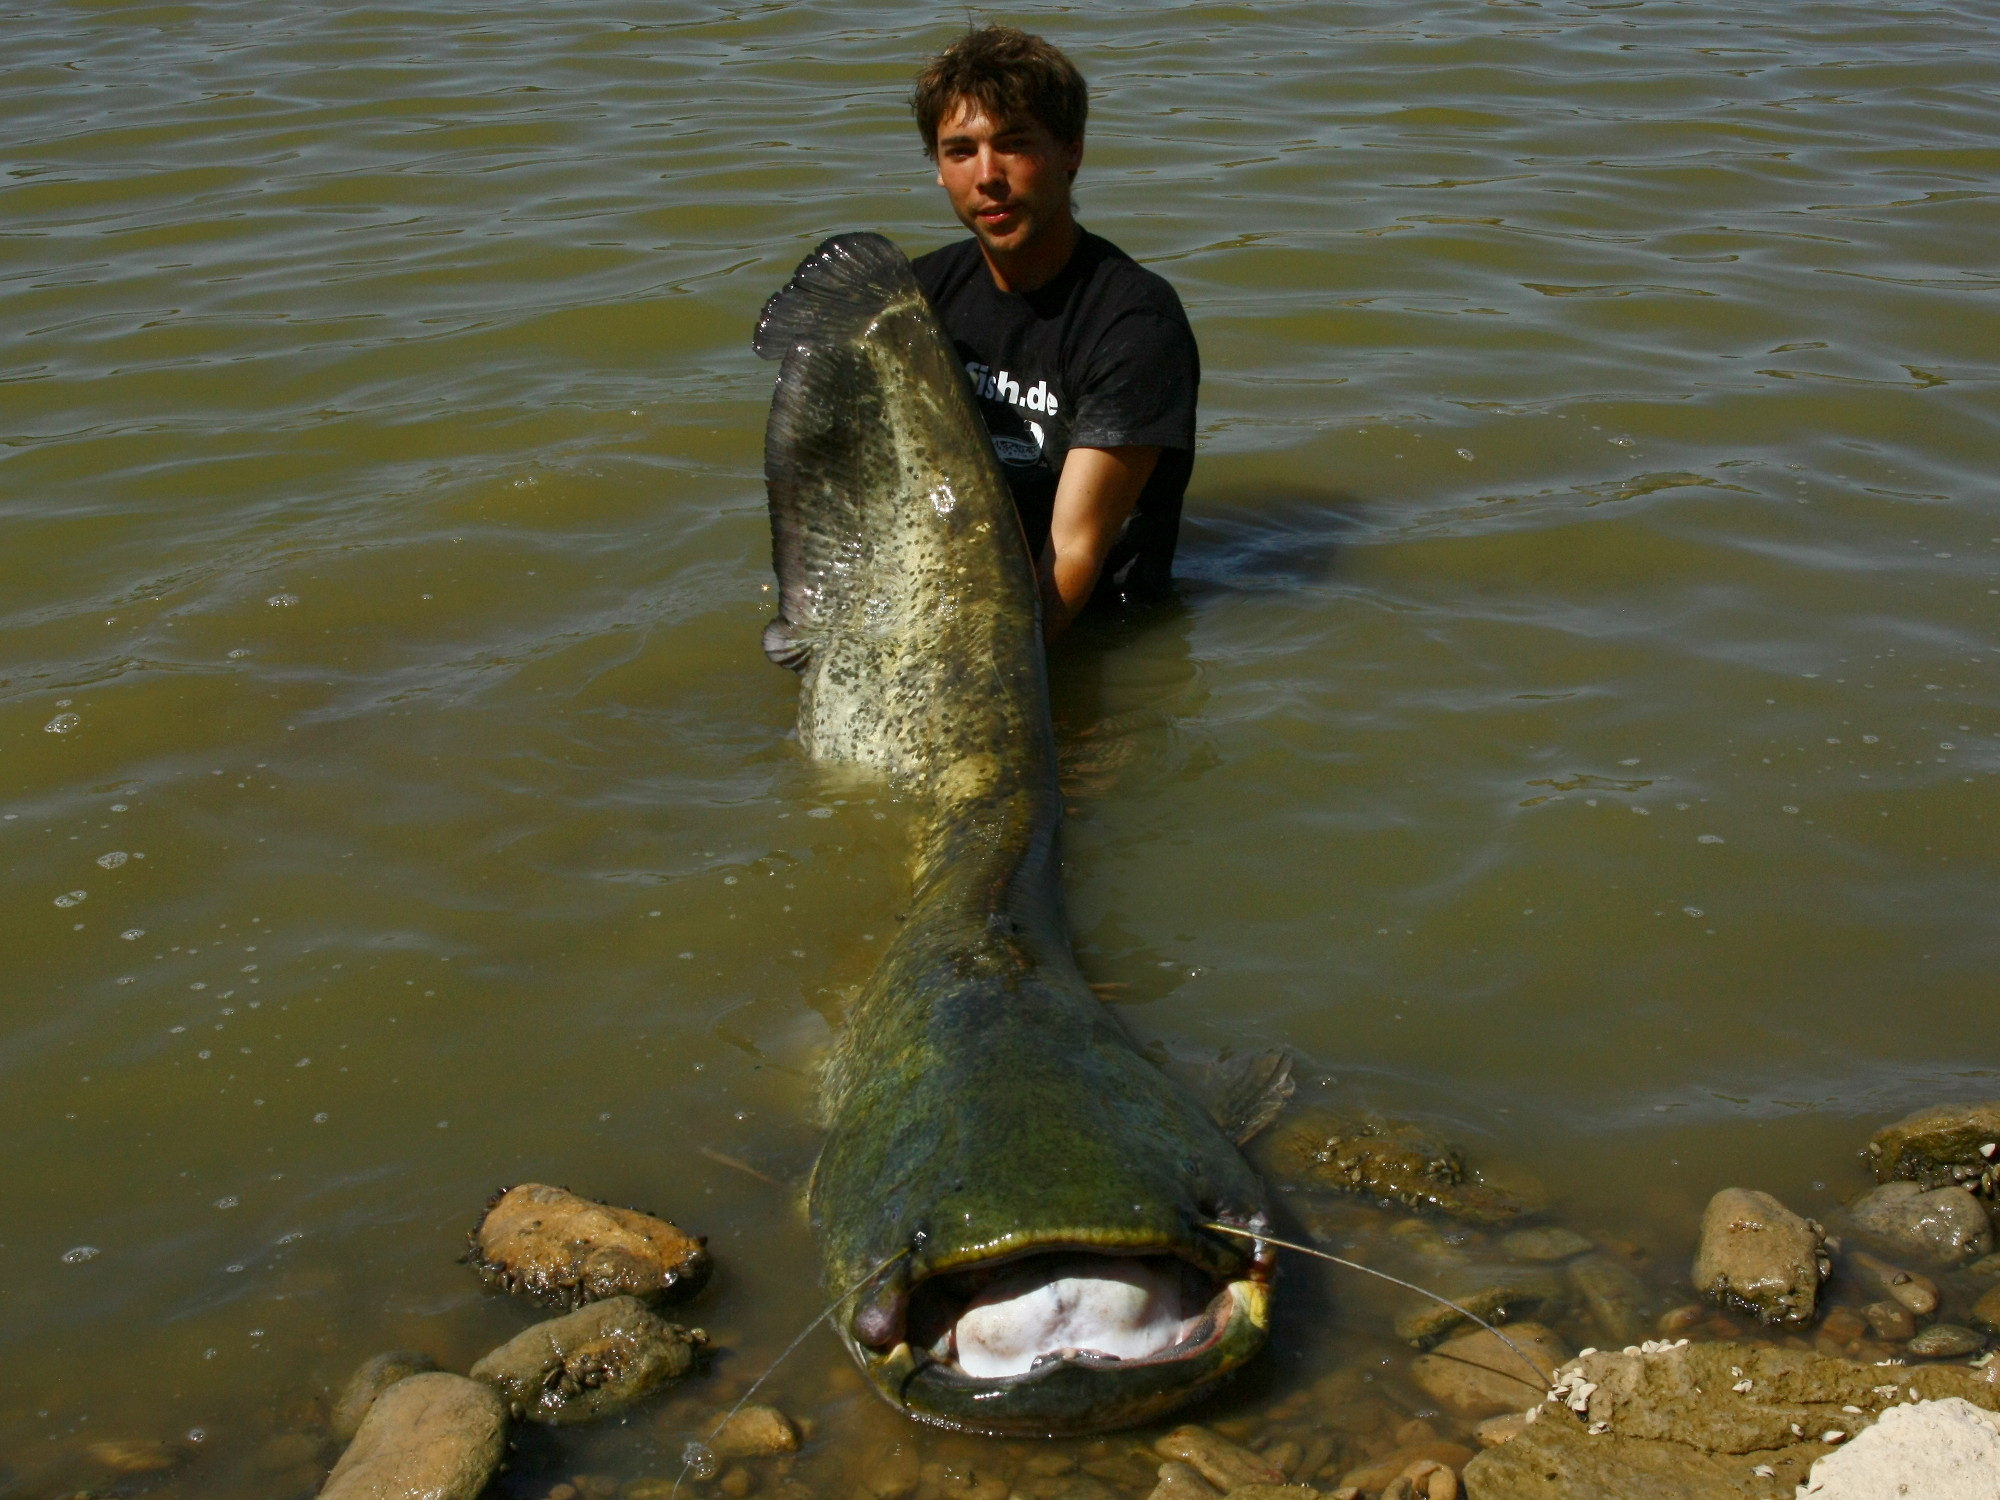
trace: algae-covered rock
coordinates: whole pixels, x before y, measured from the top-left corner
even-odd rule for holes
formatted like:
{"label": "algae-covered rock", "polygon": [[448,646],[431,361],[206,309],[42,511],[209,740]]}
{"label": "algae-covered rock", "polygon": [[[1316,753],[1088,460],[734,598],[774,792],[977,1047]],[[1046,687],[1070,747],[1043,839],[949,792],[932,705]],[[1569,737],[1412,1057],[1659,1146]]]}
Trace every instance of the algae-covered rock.
{"label": "algae-covered rock", "polygon": [[2000,1100],[1980,1103],[1942,1105],[1921,1110],[1878,1131],[1865,1149],[1878,1183],[1907,1179],[1928,1188],[1960,1184],[1991,1197],[2000,1165]]}
{"label": "algae-covered rock", "polygon": [[1817,1224],[1792,1212],[1769,1194],[1733,1187],[1715,1194],[1704,1213],[1693,1271],[1697,1291],[1724,1304],[1735,1306],[1768,1323],[1805,1324],[1813,1318],[1820,1284],[1831,1268],[1823,1249],[1824,1233]]}
{"label": "algae-covered rock", "polygon": [[1880,1414],[1904,1402],[1958,1396],[1988,1410],[2000,1405],[2000,1390],[1983,1371],[1960,1366],[1878,1366],[1791,1349],[1731,1343],[1644,1345],[1634,1353],[1588,1353],[1559,1371],[1555,1392],[1514,1440],[1479,1455],[1464,1472],[1469,1500],[1596,1500],[1627,1496],[1679,1500],[1730,1500],[1790,1493],[1820,1456],[1873,1425]]}
{"label": "algae-covered rock", "polygon": [[1958,1185],[1927,1189],[1915,1181],[1897,1180],[1879,1186],[1847,1206],[1846,1213],[1856,1231],[1889,1253],[1953,1267],[1979,1258],[1994,1250],[1992,1227],[1978,1198]]}
{"label": "algae-covered rock", "polygon": [[651,1215],[590,1201],[559,1187],[528,1183],[509,1188],[494,1199],[472,1237],[473,1259],[490,1285],[565,1308],[621,1295],[660,1301],[698,1290],[709,1274],[710,1262],[703,1240]]}
{"label": "algae-covered rock", "polygon": [[1471,1168],[1461,1150],[1419,1125],[1372,1113],[1318,1109],[1303,1112],[1270,1138],[1265,1154],[1278,1178],[1325,1189],[1356,1193],[1481,1224],[1502,1224],[1543,1206],[1547,1196],[1539,1185],[1524,1178],[1515,1180]]}
{"label": "algae-covered rock", "polygon": [[535,1324],[473,1365],[470,1375],[496,1386],[512,1414],[542,1423],[567,1424],[589,1421],[621,1411],[657,1387],[692,1370],[707,1348],[706,1334],[663,1321],[635,1298],[619,1297],[591,1304],[570,1314]]}
{"label": "algae-covered rock", "polygon": [[415,1495],[430,1500],[474,1500],[486,1486],[504,1455],[506,1414],[492,1387],[457,1375],[434,1372],[411,1375],[384,1390],[371,1405],[353,1440],[333,1470],[321,1494],[321,1500],[408,1500]]}
{"label": "algae-covered rock", "polygon": [[1459,1417],[1470,1420],[1528,1408],[1541,1399],[1557,1367],[1570,1356],[1568,1347],[1550,1328],[1526,1321],[1503,1329],[1507,1343],[1487,1329],[1460,1335],[1412,1362],[1411,1376],[1425,1392]]}
{"label": "algae-covered rock", "polygon": [[392,1385],[413,1375],[436,1371],[437,1365],[429,1356],[419,1351],[397,1350],[372,1356],[353,1372],[335,1403],[329,1425],[334,1439],[344,1443],[352,1440],[374,1401]]}

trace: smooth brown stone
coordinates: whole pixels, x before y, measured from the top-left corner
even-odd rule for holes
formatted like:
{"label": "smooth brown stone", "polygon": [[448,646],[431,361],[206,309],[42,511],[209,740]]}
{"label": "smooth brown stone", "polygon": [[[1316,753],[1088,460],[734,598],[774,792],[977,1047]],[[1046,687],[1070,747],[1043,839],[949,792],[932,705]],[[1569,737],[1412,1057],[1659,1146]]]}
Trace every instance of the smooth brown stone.
{"label": "smooth brown stone", "polygon": [[656,1217],[587,1200],[562,1188],[527,1182],[506,1190],[493,1201],[473,1236],[473,1257],[489,1284],[557,1306],[570,1307],[622,1295],[658,1300],[690,1294],[707,1279],[711,1263],[703,1241]]}
{"label": "smooth brown stone", "polygon": [[718,1457],[738,1458],[768,1456],[799,1451],[800,1443],[798,1429],[784,1413],[774,1406],[751,1405],[743,1408],[728,1419],[708,1444]]}
{"label": "smooth brown stone", "polygon": [[[1460,1335],[1412,1362],[1411,1376],[1425,1392],[1465,1421],[1526,1409],[1543,1399],[1555,1370],[1570,1357],[1568,1346],[1551,1330],[1536,1323],[1519,1323],[1502,1328],[1512,1347],[1487,1330]],[[1542,1373],[1539,1382],[1529,1366]]]}
{"label": "smooth brown stone", "polygon": [[1284,1472],[1257,1454],[1200,1425],[1188,1424],[1177,1428],[1156,1441],[1155,1450],[1163,1457],[1188,1464],[1225,1494],[1249,1484],[1282,1485],[1287,1481]]}
{"label": "smooth brown stone", "polygon": [[1708,1297],[1747,1312],[1767,1323],[1804,1325],[1813,1319],[1819,1287],[1829,1267],[1822,1250],[1824,1236],[1817,1225],[1792,1212],[1771,1195],[1755,1190],[1732,1188],[1715,1193],[1704,1214],[1692,1277],[1697,1290]]}
{"label": "smooth brown stone", "polygon": [[506,1412],[496,1392],[486,1384],[457,1375],[433,1372],[413,1375],[389,1387],[372,1403],[355,1437],[335,1467],[321,1493],[321,1500],[462,1500],[476,1500],[498,1467],[505,1450]]}

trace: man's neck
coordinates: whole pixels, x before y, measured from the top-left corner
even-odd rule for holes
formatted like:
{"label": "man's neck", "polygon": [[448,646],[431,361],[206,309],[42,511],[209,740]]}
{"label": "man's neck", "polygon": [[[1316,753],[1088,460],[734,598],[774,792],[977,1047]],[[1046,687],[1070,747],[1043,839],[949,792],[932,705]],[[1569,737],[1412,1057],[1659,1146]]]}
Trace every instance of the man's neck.
{"label": "man's neck", "polygon": [[980,248],[987,267],[997,288],[1003,292],[1021,294],[1033,292],[1053,281],[1068,264],[1081,240],[1082,230],[1072,217],[1066,215],[1060,224],[1051,225],[1047,233],[1036,236],[1034,240],[1010,252],[996,252],[981,241]]}

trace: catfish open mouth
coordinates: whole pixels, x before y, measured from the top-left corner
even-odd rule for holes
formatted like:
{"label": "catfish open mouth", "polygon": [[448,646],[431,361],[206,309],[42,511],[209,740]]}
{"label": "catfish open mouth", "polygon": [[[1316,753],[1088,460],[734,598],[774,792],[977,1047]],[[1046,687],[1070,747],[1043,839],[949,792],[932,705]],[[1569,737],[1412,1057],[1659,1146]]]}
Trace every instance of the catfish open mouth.
{"label": "catfish open mouth", "polygon": [[1171,1253],[1117,1253],[1081,1246],[1058,1246],[946,1270],[864,1303],[851,1319],[850,1336],[871,1377],[890,1399],[920,1420],[959,1429],[1000,1434],[1071,1435],[1133,1425],[1191,1400],[1256,1353],[1265,1340],[1272,1250],[1261,1243],[1233,1277]]}

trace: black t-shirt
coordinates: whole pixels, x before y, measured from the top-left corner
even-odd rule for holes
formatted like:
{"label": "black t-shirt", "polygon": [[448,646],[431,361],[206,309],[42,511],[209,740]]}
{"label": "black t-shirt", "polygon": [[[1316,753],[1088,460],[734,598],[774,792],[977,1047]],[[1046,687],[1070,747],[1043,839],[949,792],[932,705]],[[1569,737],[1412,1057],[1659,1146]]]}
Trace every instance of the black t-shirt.
{"label": "black t-shirt", "polygon": [[978,400],[1024,525],[1032,555],[1039,557],[1047,540],[1060,470],[1071,446],[1157,445],[1162,451],[1134,512],[1107,558],[1094,599],[1155,597],[1168,587],[1184,492],[1193,462],[1200,356],[1174,288],[1106,240],[1084,231],[1069,262],[1051,282],[1027,294],[1003,292],[995,286],[975,240],[966,240],[916,258],[912,268],[977,388]]}

